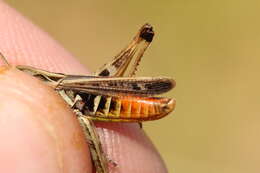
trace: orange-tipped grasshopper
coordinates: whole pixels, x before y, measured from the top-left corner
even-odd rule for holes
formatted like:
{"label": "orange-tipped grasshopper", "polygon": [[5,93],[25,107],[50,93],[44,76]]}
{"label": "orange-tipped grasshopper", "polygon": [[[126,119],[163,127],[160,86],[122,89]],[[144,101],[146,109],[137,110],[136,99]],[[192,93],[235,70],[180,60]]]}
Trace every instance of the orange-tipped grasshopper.
{"label": "orange-tipped grasshopper", "polygon": [[[151,120],[155,120],[163,117],[173,111],[175,107],[175,100],[170,98],[154,97],[154,95],[161,94],[170,90],[175,86],[175,81],[170,78],[162,77],[132,77],[134,76],[142,56],[152,41],[154,34],[152,28],[149,24],[145,24],[139,31],[131,43],[116,56],[110,63],[106,64],[91,76],[68,75],[66,74],[50,72],[27,66],[17,66],[18,69],[31,75],[41,80],[54,88],[71,107],[75,112],[82,127],[90,148],[92,158],[97,172],[100,173],[108,173],[108,161],[104,153],[98,136],[96,132],[95,127],[92,121],[129,122],[140,122]],[[8,63],[3,57],[4,60]]]}

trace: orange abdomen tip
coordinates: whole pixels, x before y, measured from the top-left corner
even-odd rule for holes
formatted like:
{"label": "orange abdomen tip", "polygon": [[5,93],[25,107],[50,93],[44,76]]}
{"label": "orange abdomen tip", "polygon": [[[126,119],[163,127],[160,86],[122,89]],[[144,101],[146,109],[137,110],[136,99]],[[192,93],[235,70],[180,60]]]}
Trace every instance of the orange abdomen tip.
{"label": "orange abdomen tip", "polygon": [[118,97],[111,100],[118,102],[121,102],[121,107],[119,113],[119,117],[117,114],[117,116],[112,114],[112,110],[110,113],[110,117],[113,118],[117,118],[122,120],[133,121],[143,121],[154,120],[159,119],[167,115],[175,109],[176,104],[176,100],[174,99],[165,98],[149,97]]}

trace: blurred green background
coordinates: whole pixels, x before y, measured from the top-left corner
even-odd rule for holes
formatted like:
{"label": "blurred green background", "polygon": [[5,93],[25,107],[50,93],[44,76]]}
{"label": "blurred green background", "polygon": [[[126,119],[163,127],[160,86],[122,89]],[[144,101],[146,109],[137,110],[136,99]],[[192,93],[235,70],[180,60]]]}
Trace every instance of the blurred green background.
{"label": "blurred green background", "polygon": [[200,173],[242,173],[246,172],[255,173],[260,173],[260,122],[260,84],[259,80],[260,48],[260,26],[259,17],[260,1],[224,0],[213,1],[209,0],[192,1],[188,0],[140,1],[136,0],[128,1],[113,0],[109,1],[79,0],[75,1],[47,0],[43,1],[27,0],[7,0],[8,3],[49,33],[91,70],[94,70],[112,57],[131,40],[133,36],[142,24],[149,22],[155,27],[156,36],[152,45],[145,55],[140,67],[139,76],[173,76],[177,82],[177,87],[167,95],[177,99],[177,108],[175,113],[159,121],[144,124],[145,129],[158,148],[167,165],[170,172],[187,173],[191,172]]}

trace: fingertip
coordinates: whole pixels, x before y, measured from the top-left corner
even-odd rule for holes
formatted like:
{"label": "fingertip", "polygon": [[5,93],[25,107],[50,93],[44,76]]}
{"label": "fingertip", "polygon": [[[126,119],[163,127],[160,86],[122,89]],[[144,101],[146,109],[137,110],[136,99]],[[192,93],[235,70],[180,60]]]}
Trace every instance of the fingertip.
{"label": "fingertip", "polygon": [[120,172],[151,173],[167,173],[167,169],[160,155],[154,146],[151,141],[142,129],[140,129],[139,125],[135,123],[108,123],[110,124],[104,123],[98,123],[97,126],[102,128],[98,128],[100,136],[102,140],[103,145],[106,150],[105,151],[111,160],[115,161],[118,165],[117,167],[111,168],[112,172]]}
{"label": "fingertip", "polygon": [[91,172],[91,160],[88,153],[88,148],[83,135],[76,118],[61,98],[50,88],[39,81],[15,69],[5,69],[1,68],[0,73],[0,139],[2,139],[0,143],[0,172],[83,172]]}

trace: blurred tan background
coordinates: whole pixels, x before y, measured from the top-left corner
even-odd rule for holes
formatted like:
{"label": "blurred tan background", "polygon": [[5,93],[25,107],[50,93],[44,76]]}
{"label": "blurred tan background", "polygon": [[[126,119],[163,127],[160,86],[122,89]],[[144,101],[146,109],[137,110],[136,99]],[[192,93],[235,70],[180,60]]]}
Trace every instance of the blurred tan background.
{"label": "blurred tan background", "polygon": [[259,1],[225,0],[214,1],[210,0],[190,1],[177,0],[151,1],[145,0],[141,1],[135,0],[130,1],[84,0],[71,1],[53,0],[38,1],[32,0],[7,0],[8,3],[44,29],[83,62],[90,70],[94,70],[112,57],[131,40],[133,36],[142,24],[149,21],[154,27],[157,35],[152,45],[145,55],[140,67],[139,76],[155,76],[162,75],[175,77],[178,86],[167,95],[177,99],[177,109],[175,113],[159,121],[147,123],[143,126],[158,148],[168,167],[169,172],[184,173],[243,173],[247,172],[254,173],[260,173],[260,90],[259,70],[260,62],[260,22]]}

